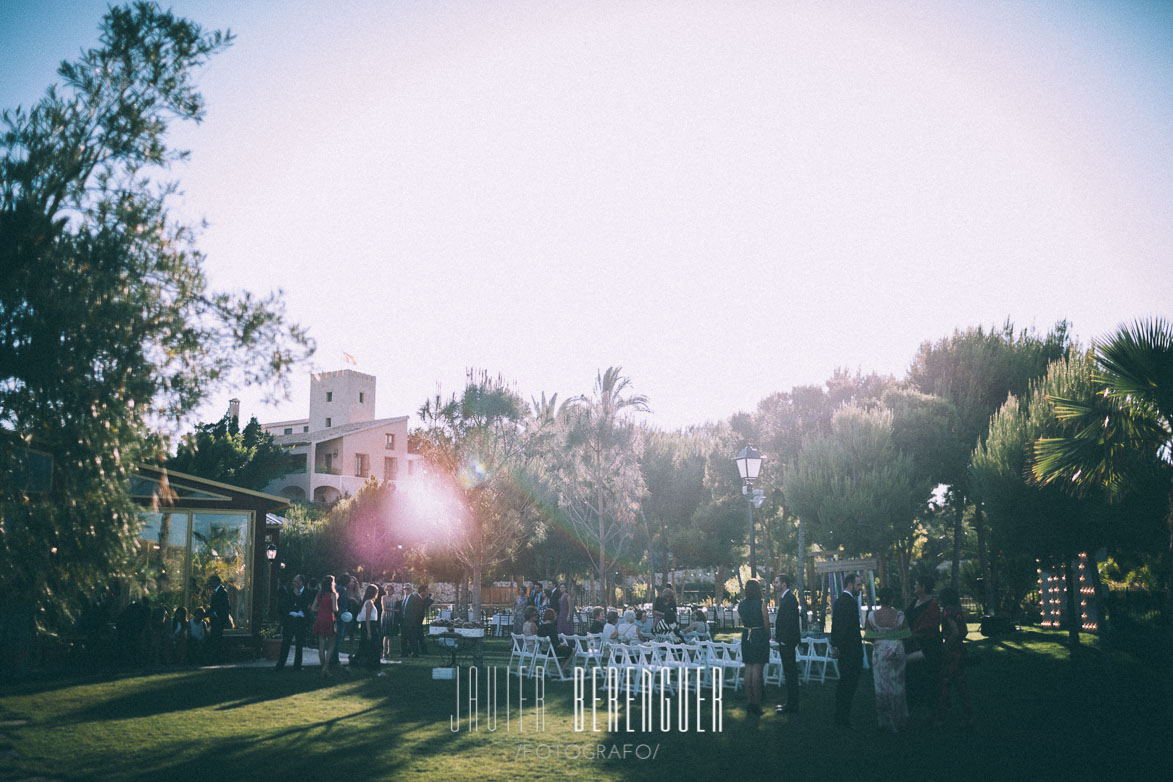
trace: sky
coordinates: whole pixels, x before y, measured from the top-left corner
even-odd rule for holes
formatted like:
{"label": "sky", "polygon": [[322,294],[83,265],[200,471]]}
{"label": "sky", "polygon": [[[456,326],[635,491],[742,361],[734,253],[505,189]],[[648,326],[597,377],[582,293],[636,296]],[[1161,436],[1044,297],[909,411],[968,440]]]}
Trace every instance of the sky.
{"label": "sky", "polygon": [[[231,29],[237,37],[199,76],[208,111],[204,123],[175,127],[170,139],[192,157],[171,172],[183,189],[174,211],[190,222],[207,221],[199,240],[214,289],[285,290],[288,314],[318,341],[313,366],[297,371],[290,400],[265,408],[260,388],[228,388],[212,393],[199,418],[214,421],[233,395],[264,422],[307,415],[310,371],[344,369],[343,351],[378,379],[377,416],[412,415],[431,394],[456,392],[470,366],[503,375],[526,397],[589,393],[599,371],[617,364],[651,403],[651,423],[666,430],[723,419],[778,391],[823,382],[838,368],[903,376],[921,343],[972,326],[1012,322],[1044,330],[1065,317],[1085,343],[1136,317],[1169,316],[1173,290],[1173,2],[969,2],[233,2],[181,0],[170,7],[210,29]],[[0,0],[0,106],[30,105],[56,79],[56,64],[95,44],[105,1]]]}

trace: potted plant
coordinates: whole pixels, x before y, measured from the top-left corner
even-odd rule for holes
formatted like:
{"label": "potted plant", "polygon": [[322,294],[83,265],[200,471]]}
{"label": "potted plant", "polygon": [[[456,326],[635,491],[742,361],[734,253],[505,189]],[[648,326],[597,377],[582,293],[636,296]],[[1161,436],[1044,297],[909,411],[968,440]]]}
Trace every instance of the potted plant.
{"label": "potted plant", "polygon": [[259,632],[259,635],[262,641],[262,647],[264,658],[268,660],[276,660],[280,652],[282,640],[280,624],[276,623],[269,623],[262,626]]}

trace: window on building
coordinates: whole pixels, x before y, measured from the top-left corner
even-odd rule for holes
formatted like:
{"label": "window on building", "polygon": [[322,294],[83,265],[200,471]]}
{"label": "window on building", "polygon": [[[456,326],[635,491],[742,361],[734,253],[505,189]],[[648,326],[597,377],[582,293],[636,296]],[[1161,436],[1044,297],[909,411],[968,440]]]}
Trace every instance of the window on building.
{"label": "window on building", "polygon": [[205,604],[211,601],[206,579],[213,573],[220,576],[227,590],[235,627],[243,632],[250,629],[251,598],[249,572],[252,515],[247,513],[173,512],[142,514],[145,523],[140,535],[144,575],[153,598],[167,606]]}
{"label": "window on building", "polygon": [[284,427],[283,434],[288,435],[292,434],[293,432],[292,426],[287,428],[285,428]]}
{"label": "window on building", "polygon": [[303,427],[303,433],[308,433],[309,431],[309,427],[310,426],[306,425],[304,426]]}
{"label": "window on building", "polygon": [[332,418],[328,417],[325,420],[325,427],[329,429],[332,425]]}
{"label": "window on building", "polygon": [[364,402],[364,392],[359,392],[359,400],[360,404]]}
{"label": "window on building", "polygon": [[369,459],[367,454],[357,453],[355,455],[355,476],[358,477],[364,478],[368,477],[369,471]]}
{"label": "window on building", "polygon": [[384,457],[384,480],[396,480],[398,471],[397,458],[393,457]]}
{"label": "window on building", "polygon": [[385,436],[385,448],[389,450],[394,450],[395,446],[395,435],[392,433],[386,433]]}
{"label": "window on building", "polygon": [[326,401],[328,402],[332,402],[332,392],[327,390],[326,395]]}

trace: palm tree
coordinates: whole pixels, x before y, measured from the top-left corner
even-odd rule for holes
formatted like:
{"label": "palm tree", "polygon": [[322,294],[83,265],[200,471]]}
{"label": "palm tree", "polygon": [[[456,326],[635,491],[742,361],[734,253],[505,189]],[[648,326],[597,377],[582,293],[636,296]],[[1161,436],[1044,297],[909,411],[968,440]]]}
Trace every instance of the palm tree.
{"label": "palm tree", "polygon": [[611,602],[607,589],[609,566],[617,561],[627,541],[644,486],[638,462],[640,436],[629,414],[649,411],[647,396],[630,392],[631,382],[617,366],[598,373],[591,397],[579,396],[567,401],[565,448],[559,459],[559,480],[564,508],[575,533],[590,553],[606,605]]}
{"label": "palm tree", "polygon": [[1170,535],[1169,546],[1161,559],[1165,606],[1163,611],[1168,649],[1173,650],[1173,474],[1170,458],[1173,445],[1173,323],[1157,318],[1123,326],[1103,344],[1094,347],[1097,370],[1092,380],[1103,388],[1090,399],[1049,398],[1058,419],[1072,425],[1070,436],[1038,439],[1034,445],[1033,475],[1041,483],[1065,482],[1077,493],[1099,488],[1107,491],[1110,498],[1118,499],[1152,480],[1162,481],[1170,498],[1167,520]]}

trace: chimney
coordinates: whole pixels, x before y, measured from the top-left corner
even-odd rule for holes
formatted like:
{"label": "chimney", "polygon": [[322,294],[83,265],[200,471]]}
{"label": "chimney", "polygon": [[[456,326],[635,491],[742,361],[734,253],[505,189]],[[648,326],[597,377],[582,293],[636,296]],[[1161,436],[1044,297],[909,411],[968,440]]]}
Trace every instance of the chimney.
{"label": "chimney", "polygon": [[240,410],[240,401],[241,400],[234,398],[229,400],[228,413],[230,417],[239,420]]}

